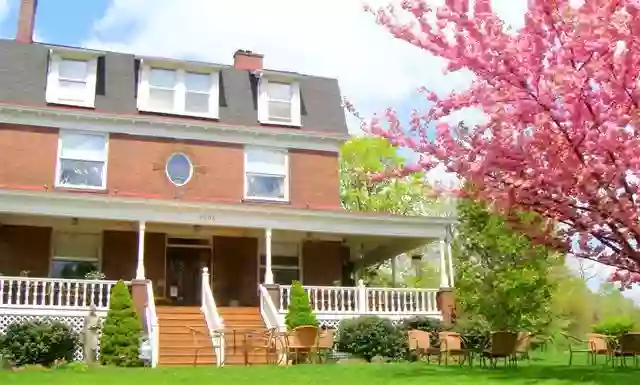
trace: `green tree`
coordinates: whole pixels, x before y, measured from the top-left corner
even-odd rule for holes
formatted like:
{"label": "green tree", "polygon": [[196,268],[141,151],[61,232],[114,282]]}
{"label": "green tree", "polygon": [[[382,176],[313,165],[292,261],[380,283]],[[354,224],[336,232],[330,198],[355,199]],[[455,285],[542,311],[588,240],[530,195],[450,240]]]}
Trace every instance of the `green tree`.
{"label": "green tree", "polygon": [[317,325],[317,319],[311,308],[309,301],[309,298],[303,287],[299,281],[293,281],[290,291],[290,296],[288,309],[284,319],[288,330],[292,330],[299,326]]}
{"label": "green tree", "polygon": [[[457,298],[461,315],[475,323],[481,323],[494,330],[527,330],[538,333],[549,332],[554,320],[552,303],[555,285],[551,275],[552,269],[562,263],[562,258],[541,246],[536,246],[524,235],[516,231],[500,216],[491,214],[483,204],[468,200],[460,200],[458,206],[458,235],[454,244],[454,254],[457,278],[456,282]],[[522,221],[531,222],[534,217],[522,217]]]}
{"label": "green tree", "polygon": [[382,172],[391,168],[402,168],[407,161],[397,153],[397,149],[384,138],[363,136],[364,137],[354,137],[344,144],[341,150],[341,197],[343,207],[349,211],[372,212],[381,212],[405,215],[420,215],[425,209],[424,205],[430,203],[426,198],[429,189],[424,185],[424,173],[417,173],[403,178],[390,178],[379,181],[372,180],[371,175]]}
{"label": "green tree", "polygon": [[128,367],[141,366],[144,364],[139,357],[139,352],[141,333],[141,325],[133,304],[131,296],[127,287],[121,280],[111,289],[110,306],[102,327],[102,334],[100,342],[100,360],[103,365],[111,365]]}

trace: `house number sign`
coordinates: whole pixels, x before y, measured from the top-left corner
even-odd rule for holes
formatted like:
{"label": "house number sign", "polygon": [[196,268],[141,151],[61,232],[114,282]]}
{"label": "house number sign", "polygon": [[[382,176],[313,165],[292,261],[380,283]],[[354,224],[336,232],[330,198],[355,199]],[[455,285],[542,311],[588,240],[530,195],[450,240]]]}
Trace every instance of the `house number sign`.
{"label": "house number sign", "polygon": [[201,214],[200,216],[200,220],[202,221],[209,222],[213,222],[215,221],[215,217],[213,215],[209,214]]}

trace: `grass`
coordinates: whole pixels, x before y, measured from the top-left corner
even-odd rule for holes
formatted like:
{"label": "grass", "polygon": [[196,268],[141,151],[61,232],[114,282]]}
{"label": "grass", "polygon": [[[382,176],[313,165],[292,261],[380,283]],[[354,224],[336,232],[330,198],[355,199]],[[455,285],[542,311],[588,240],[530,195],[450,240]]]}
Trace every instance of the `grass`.
{"label": "grass", "polygon": [[577,384],[588,385],[612,385],[637,383],[640,369],[628,368],[611,368],[600,364],[596,366],[585,365],[585,357],[578,357],[572,367],[567,367],[568,355],[559,354],[533,358],[530,363],[521,363],[518,368],[505,368],[489,369],[462,367],[452,364],[446,367],[435,364],[415,363],[302,365],[291,367],[259,366],[248,367],[232,366],[219,369],[198,367],[145,369],[127,369],[100,367],[87,369],[80,367],[51,370],[0,371],[0,384],[7,385],[39,384],[56,385],[100,385],[123,384],[150,385],[180,384],[197,385],[298,385],[355,385],[360,384],[373,385],[392,384],[415,385],[464,384],[485,385],[522,385],[526,384],[561,385]]}

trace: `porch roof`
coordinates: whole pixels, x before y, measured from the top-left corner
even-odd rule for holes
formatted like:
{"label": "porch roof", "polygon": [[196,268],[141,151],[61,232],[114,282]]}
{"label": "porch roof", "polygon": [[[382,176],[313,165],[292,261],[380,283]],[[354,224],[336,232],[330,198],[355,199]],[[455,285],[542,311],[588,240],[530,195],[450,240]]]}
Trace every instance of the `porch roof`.
{"label": "porch roof", "polygon": [[405,237],[409,238],[436,239],[445,237],[446,226],[455,222],[455,216],[434,216],[408,217],[382,214],[354,213],[337,210],[318,210],[298,208],[273,204],[224,204],[108,196],[104,195],[61,192],[39,192],[16,190],[0,190],[0,212],[7,213],[128,221],[141,221],[210,226],[220,226],[246,228],[270,228],[274,229],[352,235]]}

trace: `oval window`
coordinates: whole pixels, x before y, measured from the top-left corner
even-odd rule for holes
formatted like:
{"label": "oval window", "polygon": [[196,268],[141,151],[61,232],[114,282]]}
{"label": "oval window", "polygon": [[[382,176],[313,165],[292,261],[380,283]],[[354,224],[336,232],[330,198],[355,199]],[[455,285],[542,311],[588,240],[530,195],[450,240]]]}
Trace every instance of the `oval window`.
{"label": "oval window", "polygon": [[168,178],[174,185],[178,186],[182,186],[186,184],[191,178],[193,174],[193,168],[192,164],[190,160],[185,154],[181,153],[173,153],[169,158],[166,165],[166,174]]}

